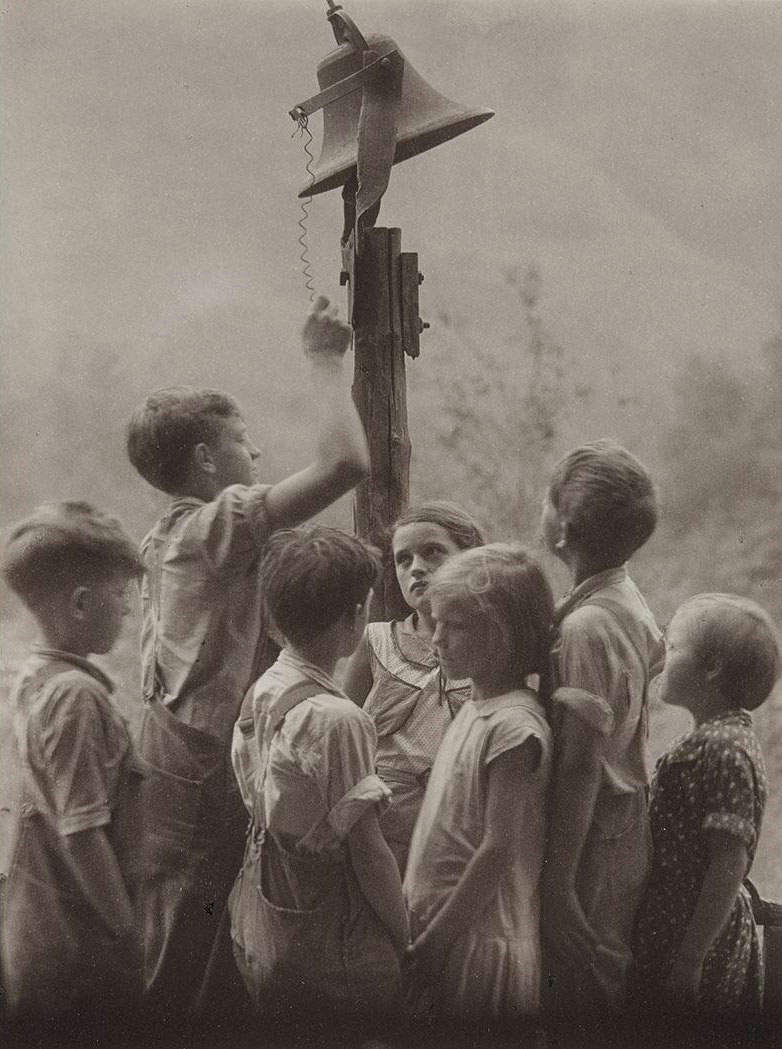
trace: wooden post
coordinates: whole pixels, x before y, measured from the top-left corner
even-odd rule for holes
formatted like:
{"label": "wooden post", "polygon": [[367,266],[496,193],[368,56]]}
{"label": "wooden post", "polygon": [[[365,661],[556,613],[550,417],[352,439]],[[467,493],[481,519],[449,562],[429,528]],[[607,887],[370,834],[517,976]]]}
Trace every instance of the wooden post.
{"label": "wooden post", "polygon": [[[415,254],[401,254],[401,229],[371,228],[364,230],[360,255],[354,253],[352,237],[343,251],[345,279],[349,286],[349,312],[353,319],[355,360],[353,396],[366,432],[370,451],[370,474],[357,488],[354,507],[356,533],[383,548],[389,527],[408,505],[411,446],[407,418],[405,353],[413,357],[418,355],[418,263]],[[391,565],[387,566],[371,612],[374,619],[390,619],[406,614]]]}

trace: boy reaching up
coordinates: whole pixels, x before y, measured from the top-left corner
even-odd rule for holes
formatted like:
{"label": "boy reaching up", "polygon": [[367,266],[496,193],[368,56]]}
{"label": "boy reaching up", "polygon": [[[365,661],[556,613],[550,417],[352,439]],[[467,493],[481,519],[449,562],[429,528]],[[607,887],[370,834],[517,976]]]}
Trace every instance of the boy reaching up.
{"label": "boy reaching up", "polygon": [[172,389],[155,392],[134,414],[128,428],[128,455],[138,471],[151,485],[173,496],[173,501],[141,545],[148,573],[143,590],[142,666],[145,709],[139,744],[141,755],[150,767],[146,782],[147,874],[140,901],[149,1004],[171,1014],[193,1010],[231,884],[241,866],[246,818],[231,770],[229,743],[244,693],[275,656],[264,621],[258,562],[273,531],[305,521],[354,487],[368,469],[368,453],[363,430],[342,373],[351,330],[324,296],[317,299],[303,329],[303,344],[324,413],[315,459],[308,467],[272,486],[257,483],[255,468],[260,453],[249,436],[237,404],[227,395],[211,390]]}

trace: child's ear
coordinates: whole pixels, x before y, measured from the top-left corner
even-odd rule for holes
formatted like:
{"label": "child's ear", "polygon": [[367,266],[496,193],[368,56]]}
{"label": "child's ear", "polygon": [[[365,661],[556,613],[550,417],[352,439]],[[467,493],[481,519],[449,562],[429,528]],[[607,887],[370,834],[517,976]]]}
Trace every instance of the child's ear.
{"label": "child's ear", "polygon": [[68,605],[68,610],[75,619],[79,620],[83,620],[88,610],[90,595],[90,588],[85,586],[79,586],[74,589],[71,595]]}
{"label": "child's ear", "polygon": [[204,442],[200,442],[194,448],[192,452],[192,462],[197,470],[208,473],[214,473],[216,469],[212,450],[208,444]]}
{"label": "child's ear", "polygon": [[557,537],[555,541],[555,549],[561,552],[565,550],[569,545],[571,537],[571,531],[569,523],[565,519],[560,516],[557,522]]}
{"label": "child's ear", "polygon": [[709,683],[718,684],[723,674],[724,665],[721,660],[716,660],[705,668],[705,678]]}

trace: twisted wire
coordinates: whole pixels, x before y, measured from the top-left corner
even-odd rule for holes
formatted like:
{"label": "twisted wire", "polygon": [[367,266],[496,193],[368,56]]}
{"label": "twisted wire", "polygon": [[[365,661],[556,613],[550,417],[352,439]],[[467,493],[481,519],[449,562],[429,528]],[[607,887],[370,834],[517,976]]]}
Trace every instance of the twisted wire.
{"label": "twisted wire", "polygon": [[[301,213],[297,223],[301,231],[297,241],[301,248],[299,259],[310,304],[314,301],[315,293],[314,279],[310,264],[307,223],[312,196],[310,193],[301,199],[300,208]],[[297,127],[291,137],[298,135],[302,137],[303,146],[307,159],[305,167],[309,177],[308,190],[314,182],[315,174],[312,166],[315,159],[310,147],[313,137],[308,127],[308,117],[302,113],[297,120]]]}

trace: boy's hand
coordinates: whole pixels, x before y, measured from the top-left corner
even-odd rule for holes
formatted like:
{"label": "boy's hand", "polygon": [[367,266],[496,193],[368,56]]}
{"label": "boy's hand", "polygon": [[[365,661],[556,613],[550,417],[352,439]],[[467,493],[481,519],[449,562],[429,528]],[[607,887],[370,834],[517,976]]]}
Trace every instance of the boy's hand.
{"label": "boy's hand", "polygon": [[327,297],[319,296],[313,304],[308,314],[302,333],[303,346],[305,354],[318,358],[341,358],[349,347],[352,330],[351,326],[338,317],[338,306],[330,304]]}

